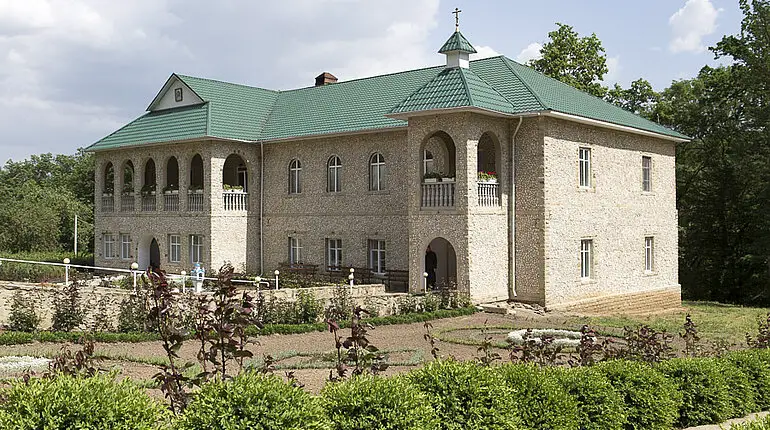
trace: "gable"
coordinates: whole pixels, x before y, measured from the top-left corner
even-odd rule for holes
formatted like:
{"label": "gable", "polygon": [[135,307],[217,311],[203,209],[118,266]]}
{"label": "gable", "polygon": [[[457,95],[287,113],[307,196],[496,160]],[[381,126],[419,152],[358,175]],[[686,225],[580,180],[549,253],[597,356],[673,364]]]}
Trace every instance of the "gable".
{"label": "gable", "polygon": [[[151,112],[200,104],[204,102],[198,94],[194,91],[174,73],[167,81],[148,107],[147,110]],[[181,100],[177,99],[181,96]]]}

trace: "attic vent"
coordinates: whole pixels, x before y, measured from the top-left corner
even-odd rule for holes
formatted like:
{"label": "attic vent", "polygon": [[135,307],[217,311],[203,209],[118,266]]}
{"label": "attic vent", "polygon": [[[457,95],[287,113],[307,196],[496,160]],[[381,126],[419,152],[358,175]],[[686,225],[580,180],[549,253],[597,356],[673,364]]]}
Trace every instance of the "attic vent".
{"label": "attic vent", "polygon": [[315,80],[315,86],[323,86],[329,84],[336,83],[338,80],[335,76],[330,73],[326,72],[323,72],[323,73],[316,77]]}

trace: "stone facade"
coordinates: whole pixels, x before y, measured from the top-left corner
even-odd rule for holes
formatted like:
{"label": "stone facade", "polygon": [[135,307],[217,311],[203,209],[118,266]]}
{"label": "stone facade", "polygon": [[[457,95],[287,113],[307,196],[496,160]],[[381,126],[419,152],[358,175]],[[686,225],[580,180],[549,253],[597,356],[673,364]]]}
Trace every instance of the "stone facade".
{"label": "stone facade", "polygon": [[[179,143],[97,152],[96,196],[102,196],[106,163],[116,165],[115,190],[122,190],[121,166],[131,159],[140,182],[149,156],[155,160],[159,188],[164,185],[168,158],[178,157],[180,211],[164,211],[164,194],[157,192],[157,211],[142,211],[142,195],[135,195],[135,211],[120,212],[121,197],[115,192],[113,212],[105,212],[96,201],[96,264],[124,267],[135,261],[148,265],[150,241],[156,238],[162,267],[174,272],[191,269],[190,234],[204,237],[201,261],[208,270],[228,261],[250,273],[269,273],[290,259],[290,239],[299,239],[299,261],[327,268],[327,239],[341,239],[343,266],[372,267],[372,241],[384,241],[384,270],[409,270],[410,290],[422,292],[425,248],[431,243],[440,252],[438,273],[477,302],[512,299],[558,306],[614,294],[664,290],[677,292],[677,217],[675,205],[674,144],[669,141],[544,117],[508,118],[464,112],[412,117],[404,129],[327,137],[259,143],[213,141]],[[203,159],[203,211],[191,211],[187,204],[191,162],[196,153]],[[104,258],[103,234],[131,234],[133,255],[125,259]],[[592,186],[585,190],[578,186],[578,150],[581,146],[592,149]],[[580,242],[588,237],[594,241],[591,279],[581,279]],[[341,159],[341,191],[327,191],[328,160],[334,155]],[[371,161],[374,154],[381,154],[386,166],[381,190],[371,190]],[[425,149],[434,154],[433,171],[442,172],[445,179],[435,184],[423,180]],[[641,156],[652,157],[652,192],[641,192]],[[228,192],[223,190],[223,184],[245,185],[247,196],[237,196],[240,207],[228,207]],[[291,160],[298,160],[301,167],[301,193],[289,192]],[[645,237],[654,237],[654,270],[644,271]],[[170,263],[169,234],[181,236],[181,262]],[[497,184],[478,184],[477,171],[495,168]]]}

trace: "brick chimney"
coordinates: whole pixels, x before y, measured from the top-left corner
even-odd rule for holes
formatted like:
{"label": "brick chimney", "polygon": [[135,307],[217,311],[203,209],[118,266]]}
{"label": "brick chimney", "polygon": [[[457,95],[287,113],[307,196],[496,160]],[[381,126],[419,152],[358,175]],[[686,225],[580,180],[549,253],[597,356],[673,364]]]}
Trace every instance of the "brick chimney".
{"label": "brick chimney", "polygon": [[330,73],[326,72],[323,72],[323,73],[316,77],[315,80],[315,86],[323,86],[329,84],[336,83],[338,80],[335,76]]}

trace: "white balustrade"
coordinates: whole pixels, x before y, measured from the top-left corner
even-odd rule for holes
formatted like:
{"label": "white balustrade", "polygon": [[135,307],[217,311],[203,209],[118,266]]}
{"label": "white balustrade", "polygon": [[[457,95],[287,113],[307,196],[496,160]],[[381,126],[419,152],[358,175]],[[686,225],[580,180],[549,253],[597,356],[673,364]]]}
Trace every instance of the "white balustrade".
{"label": "white balustrade", "polygon": [[187,207],[188,211],[204,211],[204,197],[202,193],[190,192],[188,195]]}
{"label": "white balustrade", "polygon": [[421,206],[423,207],[440,208],[452,208],[455,204],[455,189],[456,183],[453,181],[441,181],[443,182],[429,183],[422,183],[422,195]]}
{"label": "white balustrade", "polygon": [[488,207],[499,206],[500,203],[498,191],[499,185],[497,182],[478,182],[478,205],[484,207]]}
{"label": "white balustrade", "polygon": [[143,194],[141,204],[142,202],[142,211],[146,212],[155,211],[156,211],[156,196],[153,194],[149,195],[144,195]]}
{"label": "white balustrade", "polygon": [[134,195],[133,193],[129,194],[125,194],[121,196],[121,203],[120,208],[121,212],[133,212],[135,204]]}
{"label": "white balustrade", "polygon": [[111,195],[107,196],[102,196],[101,205],[101,211],[104,212],[114,212],[114,197]]}
{"label": "white balustrade", "polygon": [[248,211],[248,193],[236,191],[223,191],[223,200],[224,210],[229,211]]}
{"label": "white balustrade", "polygon": [[179,194],[164,194],[164,210],[167,211],[175,211],[173,212],[179,211]]}

